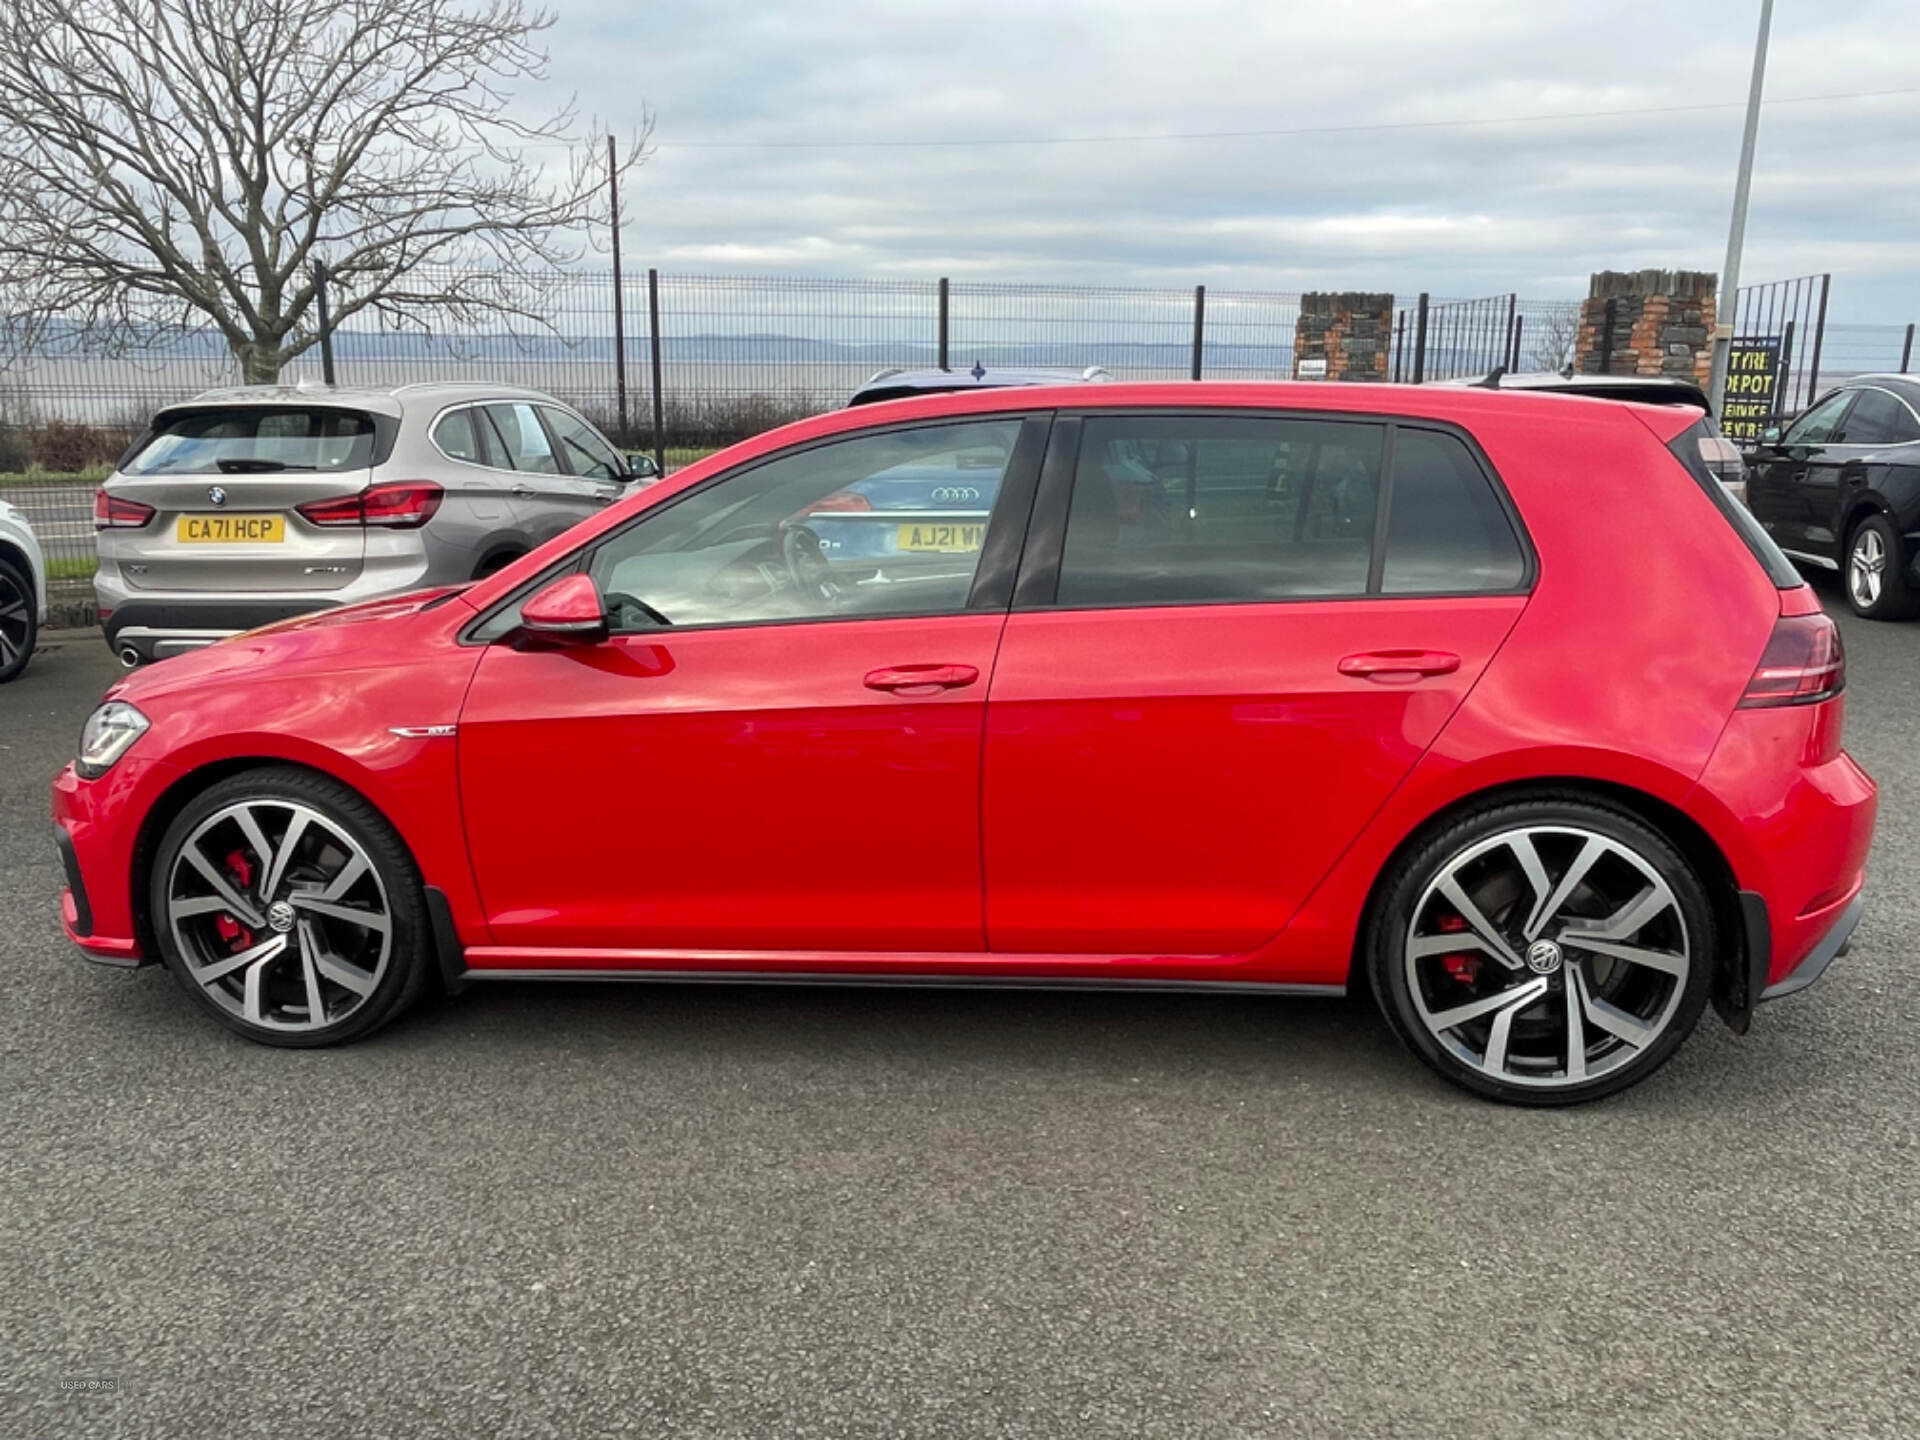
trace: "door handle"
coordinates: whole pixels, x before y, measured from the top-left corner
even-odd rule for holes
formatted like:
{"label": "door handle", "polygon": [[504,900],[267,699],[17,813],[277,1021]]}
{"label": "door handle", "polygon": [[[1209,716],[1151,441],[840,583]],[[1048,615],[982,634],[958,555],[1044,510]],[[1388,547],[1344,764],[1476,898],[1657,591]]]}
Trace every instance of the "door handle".
{"label": "door handle", "polygon": [[975,666],[954,664],[943,665],[923,664],[879,668],[868,673],[863,682],[868,689],[898,693],[918,694],[966,687],[978,681],[979,671]]}
{"label": "door handle", "polygon": [[1461,658],[1455,653],[1415,649],[1395,649],[1349,655],[1338,661],[1338,673],[1383,683],[1408,683],[1414,680],[1453,673],[1460,668]]}
{"label": "door handle", "polygon": [[529,498],[535,495],[535,490],[530,486],[524,484],[516,483],[510,487],[510,493],[516,497],[523,498]]}

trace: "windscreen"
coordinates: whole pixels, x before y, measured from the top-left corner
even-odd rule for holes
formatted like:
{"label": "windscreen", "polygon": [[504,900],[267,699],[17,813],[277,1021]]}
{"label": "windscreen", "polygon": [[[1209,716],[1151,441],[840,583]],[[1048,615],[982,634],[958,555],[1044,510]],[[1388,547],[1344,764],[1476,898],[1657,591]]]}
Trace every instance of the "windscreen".
{"label": "windscreen", "polygon": [[370,415],[331,407],[247,407],[177,412],[164,417],[136,452],[121,462],[121,473],[133,477],[218,473],[326,472],[367,468],[371,462],[376,427]]}

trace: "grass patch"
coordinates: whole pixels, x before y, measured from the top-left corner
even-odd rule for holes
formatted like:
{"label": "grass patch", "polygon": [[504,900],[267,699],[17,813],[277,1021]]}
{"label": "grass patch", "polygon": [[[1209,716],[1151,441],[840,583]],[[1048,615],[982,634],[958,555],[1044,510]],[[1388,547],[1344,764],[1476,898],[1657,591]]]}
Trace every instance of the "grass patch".
{"label": "grass patch", "polygon": [[50,583],[90,580],[97,568],[97,557],[90,555],[81,557],[65,556],[49,557],[46,562],[46,579]]}

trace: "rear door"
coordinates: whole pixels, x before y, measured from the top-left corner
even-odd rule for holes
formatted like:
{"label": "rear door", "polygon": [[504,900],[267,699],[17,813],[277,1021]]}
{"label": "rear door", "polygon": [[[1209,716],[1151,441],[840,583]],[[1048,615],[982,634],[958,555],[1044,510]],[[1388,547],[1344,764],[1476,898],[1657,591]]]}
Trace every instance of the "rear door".
{"label": "rear door", "polygon": [[154,514],[140,527],[101,531],[101,554],[116,561],[129,588],[154,591],[321,592],[340,589],[360,576],[366,535],[360,526],[316,526],[303,519],[299,505],[353,495],[364,489],[396,422],[355,410],[315,405],[244,405],[175,410],[161,415],[147,441],[105,485],[110,495],[152,508]]}
{"label": "rear door", "polygon": [[1245,953],[1276,934],[1452,715],[1523,609],[1533,567],[1487,465],[1462,433],[1440,426],[1241,412],[1101,415],[1059,421],[989,696],[982,778],[987,937],[995,952],[1209,956]]}
{"label": "rear door", "polygon": [[493,439],[514,473],[509,483],[509,500],[518,523],[536,545],[566,530],[597,508],[580,481],[568,472],[560,454],[560,447],[540,417],[540,407],[528,401],[490,403],[481,409],[493,429]]}

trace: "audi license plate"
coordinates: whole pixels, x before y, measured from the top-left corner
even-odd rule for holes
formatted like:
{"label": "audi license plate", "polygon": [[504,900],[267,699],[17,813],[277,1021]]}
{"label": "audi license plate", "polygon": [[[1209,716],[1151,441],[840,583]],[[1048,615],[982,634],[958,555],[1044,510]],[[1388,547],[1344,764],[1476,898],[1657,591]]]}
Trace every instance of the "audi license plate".
{"label": "audi license plate", "polygon": [[181,543],[283,543],[285,538],[285,517],[281,515],[241,514],[189,514],[178,517],[176,528],[176,540]]}
{"label": "audi license plate", "polygon": [[940,523],[900,524],[897,530],[897,547],[902,551],[949,553],[967,553],[979,550],[983,543],[985,523]]}

